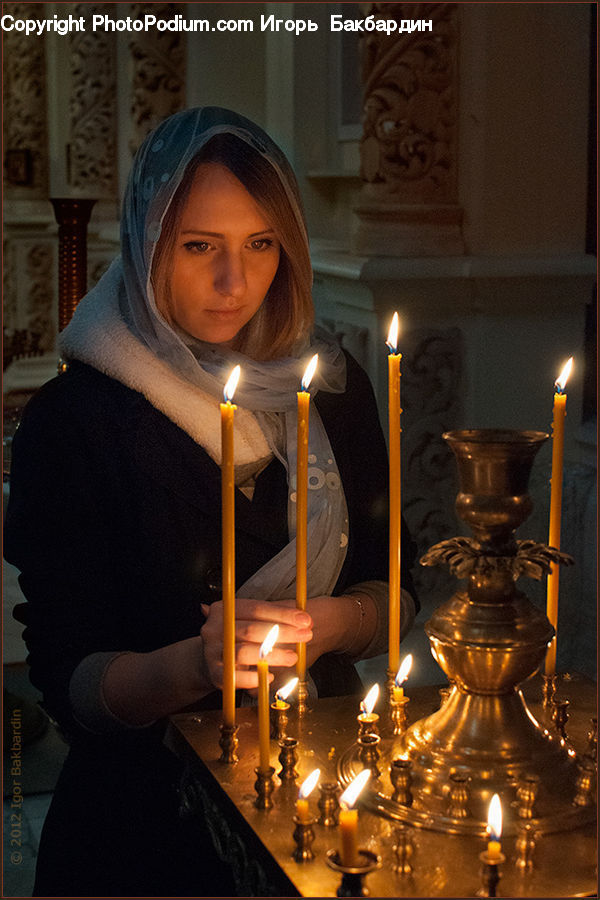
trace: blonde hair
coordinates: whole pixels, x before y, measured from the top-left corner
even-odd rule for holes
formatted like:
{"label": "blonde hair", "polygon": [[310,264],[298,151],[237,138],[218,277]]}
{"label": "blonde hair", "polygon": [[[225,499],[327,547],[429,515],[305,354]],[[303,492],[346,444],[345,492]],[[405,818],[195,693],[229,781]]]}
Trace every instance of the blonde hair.
{"label": "blonde hair", "polygon": [[[188,194],[198,167],[205,162],[219,162],[234,174],[262,209],[276,233],[281,247],[279,266],[268,292],[260,308],[234,339],[233,348],[257,360],[271,360],[289,356],[298,340],[308,332],[314,320],[314,310],[312,298],[312,272],[306,233],[295,214],[285,189],[275,168],[262,155],[240,138],[230,134],[220,134],[209,140],[196,157],[190,162],[165,214],[158,243],[154,253],[151,274],[158,310],[170,324],[170,273],[176,238]],[[290,174],[288,183],[294,193],[298,210],[303,210],[295,177]]]}

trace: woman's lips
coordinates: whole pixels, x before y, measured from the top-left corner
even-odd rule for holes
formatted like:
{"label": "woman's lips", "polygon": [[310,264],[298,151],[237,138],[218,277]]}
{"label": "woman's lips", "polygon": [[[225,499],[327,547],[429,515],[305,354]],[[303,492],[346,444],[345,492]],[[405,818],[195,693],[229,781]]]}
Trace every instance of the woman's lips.
{"label": "woman's lips", "polygon": [[232,318],[234,318],[239,315],[241,311],[241,307],[239,308],[218,310],[220,309],[210,310],[210,309],[205,311],[207,314],[214,318],[225,320]]}

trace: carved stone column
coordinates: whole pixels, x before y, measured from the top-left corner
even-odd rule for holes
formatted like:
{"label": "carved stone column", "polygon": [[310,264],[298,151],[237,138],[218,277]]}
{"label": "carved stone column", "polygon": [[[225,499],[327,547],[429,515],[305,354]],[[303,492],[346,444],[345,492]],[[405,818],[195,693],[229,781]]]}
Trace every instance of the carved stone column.
{"label": "carved stone column", "polygon": [[457,201],[458,12],[455,3],[387,3],[370,3],[368,12],[375,20],[392,19],[400,25],[405,20],[431,20],[433,30],[387,33],[375,30],[367,34],[363,48],[364,115],[360,149],[363,186],[358,207],[359,226],[355,241],[355,252],[369,255],[430,257],[463,254],[464,248],[461,231],[462,211]]}
{"label": "carved stone column", "polygon": [[[147,32],[136,32],[129,42],[130,51],[133,62],[133,76],[131,106],[131,133],[129,145],[133,155],[149,131],[168,116],[185,107],[185,34],[166,31],[151,30]],[[169,3],[132,3],[130,7],[131,17],[138,18],[150,13],[159,18],[168,18],[178,14],[185,15],[185,5]]]}

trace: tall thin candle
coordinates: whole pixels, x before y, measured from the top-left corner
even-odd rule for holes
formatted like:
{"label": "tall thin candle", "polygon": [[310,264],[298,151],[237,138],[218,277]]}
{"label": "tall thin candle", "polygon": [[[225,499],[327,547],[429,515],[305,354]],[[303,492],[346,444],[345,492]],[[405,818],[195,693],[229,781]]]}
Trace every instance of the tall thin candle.
{"label": "tall thin candle", "polygon": [[268,655],[271,651],[279,633],[279,625],[274,625],[267,635],[261,646],[257,663],[258,681],[258,719],[259,741],[259,767],[263,772],[268,770],[270,766],[270,720]]}
{"label": "tall thin candle", "polygon": [[401,543],[401,495],[400,418],[402,410],[400,404],[400,363],[402,356],[397,350],[399,319],[396,311],[393,317],[386,343],[389,349],[388,362],[388,405],[389,427],[389,630],[388,634],[389,648],[389,670],[396,673],[399,665],[400,647]]}
{"label": "tall thin candle", "polygon": [[234,448],[234,413],[236,406],[231,402],[240,376],[240,365],[233,369],[224,391],[224,402],[220,404],[221,420],[221,454],[222,534],[222,595],[224,610],[223,635],[223,724],[232,727],[235,723],[235,511]]}
{"label": "tall thin candle", "polygon": [[[296,477],[296,607],[301,610],[305,610],[307,601],[307,512],[308,490],[308,455],[310,394],[308,390],[318,362],[318,354],[314,354],[305,371],[301,384],[302,389],[297,394],[297,454]],[[303,682],[306,678],[306,643],[297,643],[297,676]]]}
{"label": "tall thin candle", "polygon": [[[553,433],[549,536],[549,545],[560,550],[564,444],[564,425],[567,398],[565,387],[573,366],[572,356],[567,362],[555,383],[553,410]],[[547,578],[547,615],[556,632],[547,652],[545,663],[545,674],[551,676],[555,674],[556,668],[559,583],[559,566],[555,563],[551,563],[551,571]]]}

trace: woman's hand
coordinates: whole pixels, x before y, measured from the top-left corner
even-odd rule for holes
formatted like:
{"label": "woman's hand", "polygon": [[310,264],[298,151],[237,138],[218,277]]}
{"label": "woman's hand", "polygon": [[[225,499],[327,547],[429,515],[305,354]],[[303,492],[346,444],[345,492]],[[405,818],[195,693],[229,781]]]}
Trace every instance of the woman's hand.
{"label": "woman's hand", "polygon": [[[289,673],[289,669],[297,663],[295,645],[300,642],[309,642],[313,639],[312,619],[309,613],[295,609],[294,603],[265,602],[244,598],[236,598],[235,641],[236,688],[255,689],[259,683],[256,669],[260,647],[273,625],[280,625],[278,639],[268,658],[270,668]],[[207,620],[201,630],[204,648],[204,662],[209,676],[215,688],[223,688],[223,602],[219,601],[209,605],[201,605]],[[274,677],[270,671],[270,681]]]}

